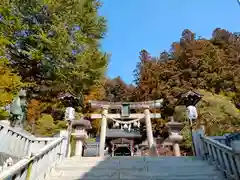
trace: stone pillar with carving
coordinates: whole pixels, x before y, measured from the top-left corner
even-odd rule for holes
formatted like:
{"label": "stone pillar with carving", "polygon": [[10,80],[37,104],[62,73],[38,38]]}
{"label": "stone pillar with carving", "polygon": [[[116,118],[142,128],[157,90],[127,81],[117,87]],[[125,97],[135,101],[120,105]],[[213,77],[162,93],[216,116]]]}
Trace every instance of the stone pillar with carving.
{"label": "stone pillar with carving", "polygon": [[101,127],[100,140],[100,144],[99,155],[100,157],[104,157],[105,142],[106,138],[107,121],[107,119],[108,108],[107,107],[103,107],[102,118],[101,123]]}
{"label": "stone pillar with carving", "polygon": [[[62,152],[64,157],[68,157],[66,154],[67,150],[66,150],[68,145],[67,141],[68,137],[68,132],[65,130],[61,130],[60,133],[60,137],[63,137],[64,139],[62,143],[61,149],[61,153]],[[31,155],[31,150],[30,153]]]}
{"label": "stone pillar with carving", "polygon": [[172,122],[168,122],[167,125],[169,132],[169,138],[172,143],[173,143],[173,147],[174,155],[177,156],[181,156],[181,153],[179,144],[183,139],[183,138],[180,134],[181,129],[182,131],[183,125],[183,124],[178,122],[170,121]]}

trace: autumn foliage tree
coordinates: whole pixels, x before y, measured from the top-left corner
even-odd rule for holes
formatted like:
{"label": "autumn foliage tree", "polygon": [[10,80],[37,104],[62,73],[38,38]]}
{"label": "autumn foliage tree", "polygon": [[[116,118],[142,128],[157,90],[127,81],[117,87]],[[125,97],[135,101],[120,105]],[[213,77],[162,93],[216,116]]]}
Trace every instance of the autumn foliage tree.
{"label": "autumn foliage tree", "polygon": [[[85,95],[85,107],[83,111],[85,114],[85,116],[90,117],[91,112],[92,113],[101,113],[101,109],[96,110],[96,109],[91,108],[88,103],[89,100],[96,100],[113,102],[117,102],[130,101],[132,97],[132,93],[135,89],[134,86],[129,85],[124,82],[120,77],[117,77],[113,79],[106,78],[100,83],[92,88],[92,89],[89,93]],[[96,120],[92,120],[92,128],[91,132],[96,135],[99,135],[101,126],[101,119],[94,119]]]}
{"label": "autumn foliage tree", "polygon": [[[172,49],[168,52],[164,52],[158,57],[151,57],[149,53],[145,50],[140,52],[140,61],[137,66],[135,72],[136,89],[135,92],[135,100],[149,100],[161,98],[164,98],[166,104],[161,112],[163,116],[170,116],[174,114],[175,104],[178,95],[184,92],[192,90],[202,89],[205,96],[206,96],[201,104],[200,118],[204,116],[207,127],[213,131],[209,134],[219,135],[224,133],[237,131],[240,123],[239,116],[239,110],[236,109],[228,112],[229,116],[234,117],[231,122],[231,129],[228,124],[231,118],[224,118],[223,109],[229,108],[233,106],[239,107],[239,94],[240,60],[239,56],[240,52],[239,35],[217,28],[213,33],[212,39],[196,38],[194,33],[189,30],[184,30],[179,41],[172,44]],[[216,127],[217,122],[221,121],[222,125],[218,125],[222,130],[211,128],[209,127]],[[210,111],[217,112],[207,117],[206,114],[212,112]],[[221,107],[215,105],[218,103]],[[221,117],[218,116],[222,113]]]}
{"label": "autumn foliage tree", "polygon": [[32,134],[35,134],[36,128],[36,121],[40,118],[41,112],[41,102],[37,100],[33,99],[29,102],[27,110],[27,119],[29,123],[31,126],[31,130]]}
{"label": "autumn foliage tree", "polygon": [[135,90],[134,86],[126,84],[121,78],[122,77],[115,77],[117,78],[110,79],[106,79],[106,80],[103,86],[104,86],[105,93],[106,95],[104,99],[104,100],[112,102],[116,102],[131,101],[133,91]]}
{"label": "autumn foliage tree", "polygon": [[240,51],[239,39],[237,35],[231,33],[221,29],[216,29],[213,34],[213,37],[209,40],[201,38],[196,39],[195,34],[188,30],[183,31],[180,41],[173,43],[171,51],[169,53],[163,52],[159,58],[151,58],[144,61],[141,57],[136,71],[140,72],[136,78],[137,89],[141,95],[145,92],[146,96],[141,96],[142,99],[151,99],[154,95],[163,97],[167,99],[172,103],[176,101],[175,97],[180,93],[190,89],[195,89],[197,88],[204,89],[217,94],[221,92],[228,94],[232,94],[234,100],[238,105],[239,83],[239,55]]}
{"label": "autumn foliage tree", "polygon": [[[164,107],[160,110],[164,119],[153,120],[153,129],[156,136],[161,134],[168,116],[174,115],[175,103],[179,94],[191,90],[200,90],[205,96],[199,106],[201,121],[205,116],[205,121],[208,128],[213,130],[209,135],[213,134],[215,135],[238,130],[239,120],[239,111],[237,109],[223,113],[223,108],[227,111],[227,107],[235,106],[239,109],[240,94],[239,84],[240,70],[240,43],[239,35],[235,33],[231,33],[223,29],[216,28],[213,32],[212,38],[208,39],[201,38],[197,38],[194,33],[187,29],[182,32],[182,36],[178,42],[174,42],[169,52],[165,51],[161,53],[159,57],[152,57],[146,50],[142,50],[139,55],[140,60],[134,72],[135,76],[135,84],[129,92],[129,85],[126,85],[119,77],[115,79],[107,81],[105,84],[106,100],[111,101],[122,101],[126,100],[133,101],[143,101],[164,98],[165,102]],[[212,128],[221,120],[221,130]],[[233,119],[231,128],[227,125],[227,119]],[[205,114],[212,111],[214,112],[210,117]],[[228,114],[233,118],[223,118]],[[214,105],[220,103],[221,107]],[[132,95],[128,96],[126,92],[128,92]],[[221,119],[217,114],[221,115]]]}

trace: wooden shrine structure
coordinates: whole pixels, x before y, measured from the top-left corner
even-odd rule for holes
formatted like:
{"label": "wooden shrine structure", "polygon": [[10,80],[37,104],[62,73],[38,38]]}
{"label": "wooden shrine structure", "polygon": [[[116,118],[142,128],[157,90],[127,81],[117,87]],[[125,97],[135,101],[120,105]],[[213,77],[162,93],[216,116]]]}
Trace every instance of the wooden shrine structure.
{"label": "wooden shrine structure", "polygon": [[127,148],[129,151],[129,153],[123,155],[128,156],[133,156],[134,150],[134,142],[135,141],[124,138],[119,138],[111,141],[112,147],[111,155],[114,156],[121,154],[122,153],[119,153],[116,151],[120,148]]}

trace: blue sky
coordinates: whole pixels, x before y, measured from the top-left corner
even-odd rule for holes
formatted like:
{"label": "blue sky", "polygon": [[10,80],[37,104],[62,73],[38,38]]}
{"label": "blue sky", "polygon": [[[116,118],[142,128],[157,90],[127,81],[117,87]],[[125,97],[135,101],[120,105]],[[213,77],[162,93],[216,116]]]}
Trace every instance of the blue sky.
{"label": "blue sky", "polygon": [[108,22],[108,31],[105,38],[102,42],[102,50],[103,50],[111,54],[108,71],[107,75],[112,78],[120,75],[126,83],[132,83],[133,79],[133,72],[139,59],[139,53],[142,49],[146,49],[152,56],[158,56],[162,51],[170,49],[172,42],[180,40],[181,32],[185,29],[189,29],[198,36],[207,37],[211,37],[212,31],[218,27],[226,29],[232,32],[240,32],[240,25],[239,21],[240,17],[240,7],[237,2],[237,0],[102,0],[103,6],[99,13],[105,16]]}

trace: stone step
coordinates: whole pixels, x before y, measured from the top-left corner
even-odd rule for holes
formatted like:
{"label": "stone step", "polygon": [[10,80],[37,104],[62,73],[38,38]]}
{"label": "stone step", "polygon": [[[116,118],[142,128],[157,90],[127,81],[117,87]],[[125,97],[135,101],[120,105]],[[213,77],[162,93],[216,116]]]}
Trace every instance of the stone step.
{"label": "stone step", "polygon": [[75,177],[70,177],[72,176],[66,177],[67,176],[61,177],[52,177],[46,180],[227,180],[222,178],[218,176],[211,177],[203,175],[204,176],[200,176],[176,177],[172,176],[162,177],[136,177],[132,176],[118,177],[81,177],[83,178]]}
{"label": "stone step", "polygon": [[154,160],[165,159],[171,160],[172,159],[185,160],[200,159],[194,156],[182,156],[178,157],[174,156],[156,156],[158,157],[152,156],[121,156],[105,157],[87,157],[77,156],[73,156],[69,158],[66,159],[83,159],[87,160],[100,159],[122,159],[120,160],[125,159],[132,159],[136,160],[141,159],[150,159]]}
{"label": "stone step", "polygon": [[147,172],[160,175],[165,174],[182,175],[197,175],[205,174],[213,175],[211,174],[216,174],[220,173],[216,170],[210,171],[197,171],[199,172],[193,171],[162,171],[148,171],[145,169],[140,170],[142,169],[137,170],[133,169],[134,170],[128,169],[123,169],[107,171],[108,170],[97,170],[93,169],[95,170],[87,170],[89,171],[81,170],[66,170],[60,171],[62,170],[57,170],[54,172],[52,172],[53,177],[54,176],[58,176],[66,174],[72,174],[72,175],[76,174],[76,176],[80,174],[80,175],[86,173],[94,174],[103,175],[111,173],[119,173],[117,172],[126,173],[136,173],[138,174],[147,173]]}
{"label": "stone step", "polygon": [[199,174],[191,174],[193,175],[185,174],[166,174],[168,173],[162,174],[157,174],[144,172],[144,173],[121,172],[115,172],[117,173],[111,173],[105,174],[99,173],[101,174],[95,173],[97,174],[89,173],[80,173],[76,174],[68,173],[63,174],[60,176],[53,176],[52,175],[51,180],[55,179],[64,180],[64,179],[71,180],[98,180],[144,180],[148,179],[155,180],[224,180],[220,174],[213,173],[211,174],[203,174],[205,173]]}
{"label": "stone step", "polygon": [[179,165],[175,166],[171,165],[163,165],[151,163],[152,164],[135,164],[130,163],[126,164],[123,164],[125,165],[119,164],[112,165],[106,164],[101,164],[94,166],[93,166],[90,164],[64,164],[58,165],[54,168],[59,170],[78,169],[90,169],[92,168],[101,170],[104,169],[109,170],[109,169],[113,170],[122,169],[127,169],[131,168],[132,169],[146,169],[166,170],[171,169],[176,171],[180,170],[182,171],[190,169],[195,170],[199,170],[199,168],[208,170],[212,170],[217,169],[213,166],[209,166],[208,164],[203,164],[195,165],[197,164],[191,165]]}
{"label": "stone step", "polygon": [[132,157],[124,158],[118,157],[104,158],[100,158],[92,157],[94,158],[78,157],[71,157],[73,158],[66,159],[62,162],[91,162],[112,161],[112,162],[114,161],[118,162],[117,161],[125,162],[124,161],[134,160],[136,162],[156,162],[154,161],[163,162],[173,162],[171,161],[178,162],[186,162],[199,161],[203,161],[200,159],[192,157],[182,158],[177,157],[175,158],[170,157],[169,159],[165,157],[159,157],[155,158],[151,157]]}
{"label": "stone step", "polygon": [[62,161],[62,162],[55,167],[51,173],[51,178],[46,180],[98,180],[144,180],[148,179],[155,180],[220,180],[224,180],[222,175],[215,167],[210,165],[207,161],[203,161],[199,159],[192,157],[120,157],[102,158],[96,157],[90,158],[76,157],[72,157]]}
{"label": "stone step", "polygon": [[68,163],[66,164],[73,163],[89,164],[93,163],[94,164],[99,163],[116,164],[122,164],[130,162],[137,164],[146,163],[150,164],[152,163],[157,164],[155,163],[162,164],[170,164],[174,163],[179,164],[194,164],[205,163],[205,161],[196,160],[194,161],[142,161],[126,160],[120,160],[122,161],[115,160],[111,160],[95,161],[83,161],[77,160],[73,160],[71,161],[63,161],[60,163]]}
{"label": "stone step", "polygon": [[[174,162],[175,163],[169,162],[164,163],[162,162],[136,162],[132,161],[126,162],[108,162],[102,161],[104,162],[82,162],[62,163],[57,165],[57,167],[74,167],[78,168],[87,167],[93,167],[98,166],[103,168],[120,167],[127,167],[132,166],[136,167],[147,166],[157,166],[162,168],[166,167],[167,168],[175,167],[176,168],[186,167],[184,168],[190,167],[194,167],[198,168],[202,166],[206,166],[210,165],[208,163],[203,161],[201,162],[189,163],[191,162],[184,162],[180,163]],[[174,167],[173,165],[174,163]]]}
{"label": "stone step", "polygon": [[191,169],[182,171],[180,170],[176,171],[170,170],[162,170],[156,171],[145,169],[141,169],[137,170],[133,169],[125,169],[109,170],[109,171],[105,169],[91,169],[85,170],[79,169],[81,170],[57,170],[54,172],[52,172],[53,177],[54,176],[58,176],[62,175],[63,176],[67,174],[70,174],[74,176],[79,176],[83,174],[90,174],[96,176],[108,176],[108,174],[122,173],[126,174],[130,173],[131,174],[135,174],[141,176],[145,176],[147,173],[154,174],[157,176],[166,175],[172,175],[181,176],[187,175],[191,176],[198,175],[214,175],[220,173],[216,170],[211,170],[201,169],[201,171],[194,171]]}

